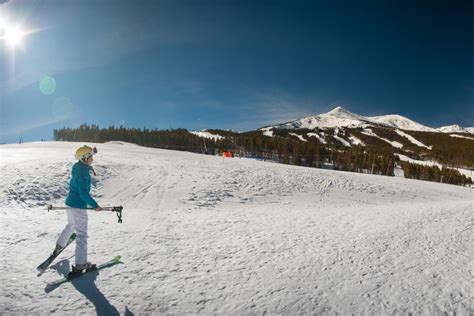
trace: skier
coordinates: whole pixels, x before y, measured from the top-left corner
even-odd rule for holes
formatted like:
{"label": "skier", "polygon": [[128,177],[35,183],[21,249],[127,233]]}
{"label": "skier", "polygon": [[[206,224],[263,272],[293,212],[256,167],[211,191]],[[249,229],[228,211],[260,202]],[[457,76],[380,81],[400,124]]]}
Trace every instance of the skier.
{"label": "skier", "polygon": [[91,179],[90,172],[95,173],[91,165],[93,162],[93,155],[97,153],[97,149],[85,145],[77,149],[75,157],[78,161],[72,166],[72,175],[69,186],[69,192],[65,204],[70,207],[67,211],[67,218],[68,222],[59,237],[53,254],[60,252],[66,245],[72,233],[76,231],[75,265],[72,266],[72,273],[76,273],[95,269],[96,265],[87,261],[88,218],[87,209],[88,204],[98,212],[103,210],[94,199],[90,196]]}

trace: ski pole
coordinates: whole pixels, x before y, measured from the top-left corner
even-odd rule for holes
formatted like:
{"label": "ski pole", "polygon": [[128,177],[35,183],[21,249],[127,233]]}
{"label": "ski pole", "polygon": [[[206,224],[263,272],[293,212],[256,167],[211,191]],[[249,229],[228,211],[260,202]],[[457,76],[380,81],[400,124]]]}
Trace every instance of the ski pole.
{"label": "ski pole", "polygon": [[[118,223],[122,223],[122,214],[123,206],[108,206],[104,207],[100,207],[102,208],[102,211],[108,211],[115,212],[117,216],[118,220]],[[49,205],[47,207],[48,212],[51,210],[63,210],[72,209],[72,207],[66,207]],[[89,207],[85,208],[79,208],[82,209],[91,210],[95,210],[95,208]]]}

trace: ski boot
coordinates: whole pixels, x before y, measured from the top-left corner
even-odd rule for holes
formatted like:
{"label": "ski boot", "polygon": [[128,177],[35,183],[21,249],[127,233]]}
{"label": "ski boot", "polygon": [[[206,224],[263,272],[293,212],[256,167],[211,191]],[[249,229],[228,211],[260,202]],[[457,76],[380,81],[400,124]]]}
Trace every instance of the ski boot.
{"label": "ski boot", "polygon": [[88,272],[96,269],[97,268],[96,264],[93,264],[89,262],[88,262],[84,264],[77,264],[72,266],[72,270],[71,273],[77,273]]}

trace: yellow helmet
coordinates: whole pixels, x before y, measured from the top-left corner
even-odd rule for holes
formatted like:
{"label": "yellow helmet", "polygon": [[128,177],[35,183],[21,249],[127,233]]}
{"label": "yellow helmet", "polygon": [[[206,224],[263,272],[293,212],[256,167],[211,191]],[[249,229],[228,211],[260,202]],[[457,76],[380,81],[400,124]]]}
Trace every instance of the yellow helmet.
{"label": "yellow helmet", "polygon": [[86,145],[84,145],[76,150],[75,157],[76,159],[85,161],[86,160],[92,156],[97,153],[97,151],[96,147],[94,147],[92,148]]}

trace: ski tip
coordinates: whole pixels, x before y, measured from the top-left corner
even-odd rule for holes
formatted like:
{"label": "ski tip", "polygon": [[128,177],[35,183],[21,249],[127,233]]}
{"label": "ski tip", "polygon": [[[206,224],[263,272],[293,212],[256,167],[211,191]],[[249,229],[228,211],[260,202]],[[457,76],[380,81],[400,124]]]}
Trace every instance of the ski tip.
{"label": "ski tip", "polygon": [[116,261],[120,261],[121,257],[121,255],[116,255],[118,256],[115,256],[113,260]]}

